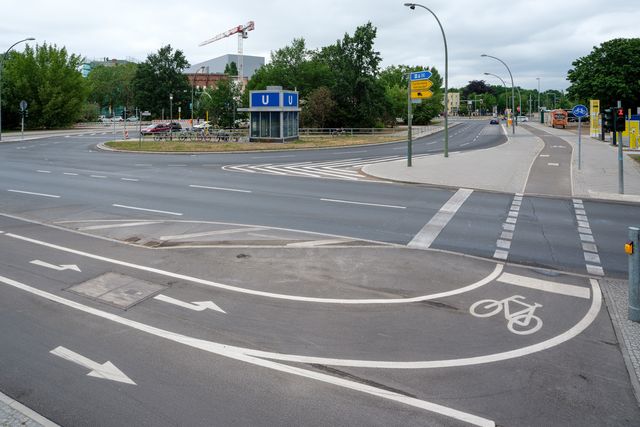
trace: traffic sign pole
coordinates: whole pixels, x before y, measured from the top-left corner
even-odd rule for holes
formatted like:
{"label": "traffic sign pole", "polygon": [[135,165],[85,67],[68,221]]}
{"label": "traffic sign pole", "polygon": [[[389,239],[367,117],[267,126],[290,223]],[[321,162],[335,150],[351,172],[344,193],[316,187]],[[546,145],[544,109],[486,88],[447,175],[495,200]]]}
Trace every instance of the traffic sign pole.
{"label": "traffic sign pole", "polygon": [[581,104],[577,104],[579,105],[574,106],[572,110],[573,115],[578,118],[578,165],[579,171],[581,168],[581,119],[588,116],[589,114],[587,107]]}
{"label": "traffic sign pole", "polygon": [[[408,82],[408,122],[407,120],[408,125],[407,158],[407,166],[412,168],[412,109],[411,88],[411,77]],[[414,73],[411,73],[410,78]]]}

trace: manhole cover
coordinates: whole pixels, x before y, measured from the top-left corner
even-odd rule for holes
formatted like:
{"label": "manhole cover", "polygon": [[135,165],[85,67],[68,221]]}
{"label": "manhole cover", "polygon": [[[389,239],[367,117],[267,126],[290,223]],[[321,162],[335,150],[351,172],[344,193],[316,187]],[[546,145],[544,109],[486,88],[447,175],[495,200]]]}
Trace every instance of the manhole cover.
{"label": "manhole cover", "polygon": [[70,291],[123,309],[127,309],[139,303],[167,287],[117,273],[107,273],[67,289]]}

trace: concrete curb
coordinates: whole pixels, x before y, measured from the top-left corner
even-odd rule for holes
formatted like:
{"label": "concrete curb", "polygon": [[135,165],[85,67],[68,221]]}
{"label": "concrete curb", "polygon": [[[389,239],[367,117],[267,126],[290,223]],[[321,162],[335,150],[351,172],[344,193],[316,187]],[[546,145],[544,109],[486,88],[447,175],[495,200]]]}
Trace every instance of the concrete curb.
{"label": "concrete curb", "polygon": [[[12,410],[18,412],[30,420],[44,427],[59,427],[57,424],[42,416],[31,409],[0,392],[0,405],[5,405]],[[21,426],[25,423],[21,423],[16,425],[16,427],[19,425]]]}

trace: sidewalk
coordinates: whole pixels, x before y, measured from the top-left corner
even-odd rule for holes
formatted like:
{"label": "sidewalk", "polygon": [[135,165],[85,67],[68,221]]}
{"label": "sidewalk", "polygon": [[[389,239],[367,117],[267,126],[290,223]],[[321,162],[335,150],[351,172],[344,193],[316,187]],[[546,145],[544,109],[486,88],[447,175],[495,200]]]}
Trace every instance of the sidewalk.
{"label": "sidewalk", "polygon": [[41,427],[58,427],[58,425],[45,418],[23,405],[0,392],[0,427]]}
{"label": "sidewalk", "polygon": [[[508,142],[493,148],[462,153],[451,153],[448,159],[438,155],[414,159],[412,168],[408,168],[405,160],[366,165],[362,170],[365,174],[389,180],[513,193],[523,193],[531,166],[544,146],[544,142],[522,126],[518,126],[515,136],[508,132]],[[623,160],[624,194],[618,194],[618,162],[617,147],[582,134],[581,143],[581,168],[578,167],[578,134],[569,131],[550,128],[539,123],[528,123],[527,125],[545,131],[566,141],[572,145],[572,197],[584,199],[599,199],[629,202],[640,202],[640,165],[624,153]],[[640,324],[627,320],[628,286],[626,281],[604,278],[602,285],[603,293],[637,399],[640,403]]]}
{"label": "sidewalk", "polygon": [[582,168],[578,170],[578,135],[569,131],[551,128],[538,123],[529,122],[525,125],[518,126],[514,135],[508,132],[508,142],[499,146],[487,149],[464,152],[452,152],[448,158],[438,155],[414,159],[412,168],[407,167],[405,160],[366,165],[362,170],[365,174],[384,179],[395,181],[513,193],[523,192],[531,165],[544,145],[542,140],[527,130],[525,126],[532,126],[564,139],[573,146],[572,184],[574,197],[634,202],[640,202],[640,165],[625,154],[623,164],[625,194],[618,194],[618,170],[617,149],[608,143],[593,139],[586,135],[582,135]]}

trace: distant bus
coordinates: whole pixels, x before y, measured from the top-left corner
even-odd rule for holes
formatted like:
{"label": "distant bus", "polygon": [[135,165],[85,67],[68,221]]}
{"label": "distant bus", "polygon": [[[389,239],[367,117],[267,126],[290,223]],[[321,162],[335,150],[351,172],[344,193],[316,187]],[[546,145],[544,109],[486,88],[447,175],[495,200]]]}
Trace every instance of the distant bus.
{"label": "distant bus", "polygon": [[565,110],[559,109],[551,111],[550,118],[550,123],[553,128],[559,127],[566,128],[568,121],[568,114]]}

